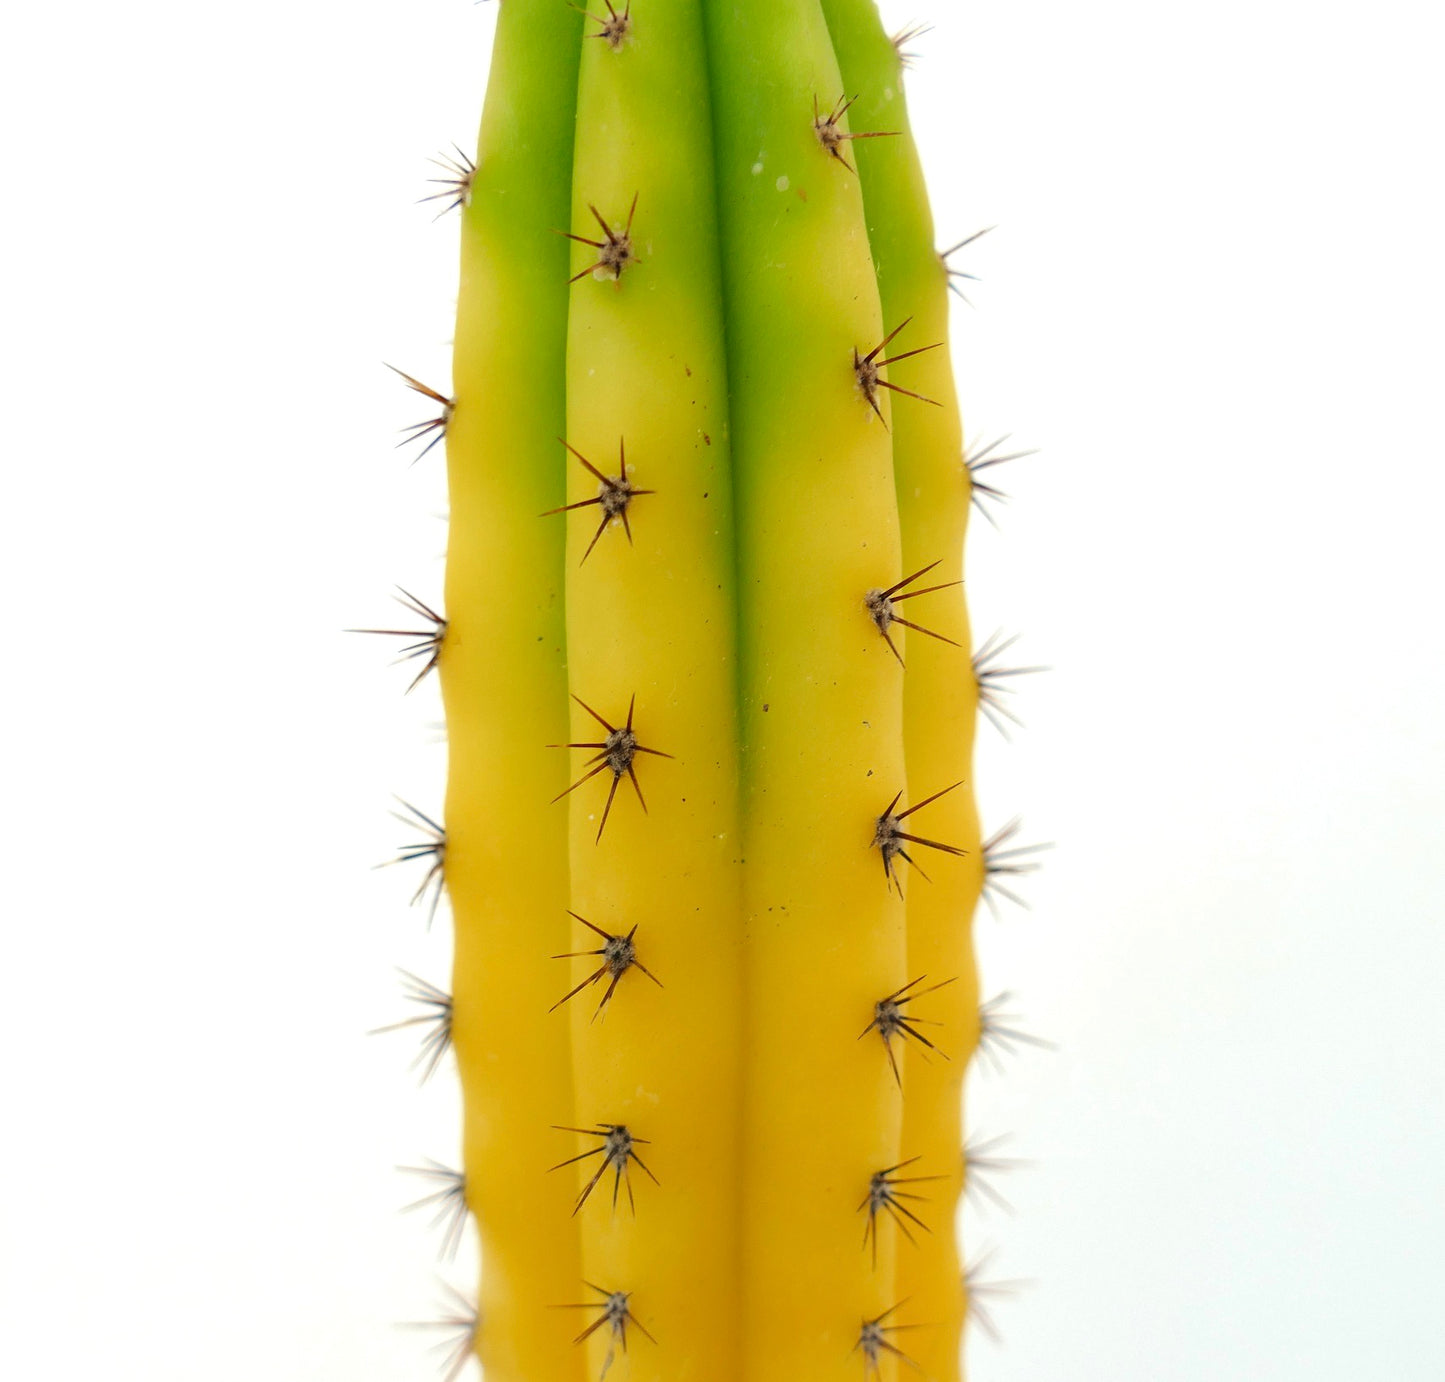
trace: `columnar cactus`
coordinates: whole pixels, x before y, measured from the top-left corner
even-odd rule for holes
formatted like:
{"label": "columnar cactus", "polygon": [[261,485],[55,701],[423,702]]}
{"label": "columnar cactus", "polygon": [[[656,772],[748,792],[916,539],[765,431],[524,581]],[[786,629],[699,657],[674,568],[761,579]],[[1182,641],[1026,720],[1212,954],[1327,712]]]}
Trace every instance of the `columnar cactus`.
{"label": "columnar cactus", "polygon": [[466,1202],[483,1254],[477,1318],[452,1372],[475,1350],[490,1382],[584,1382],[626,1365],[632,1382],[854,1382],[910,1369],[942,1382],[958,1379],[968,1292],[953,1228],[963,1180],[962,1080],[981,1030],[970,926],[988,865],[969,779],[981,680],[962,592],[962,549],[971,491],[947,348],[949,268],[939,255],[903,99],[900,55],[865,0],[504,0],[478,148],[443,192],[463,219],[453,392],[427,390],[440,412],[417,429],[430,444],[445,435],[451,509],[444,605],[410,650],[439,669],[451,759],[442,824],[418,847],[449,899],[456,933],[453,991],[414,994],[433,1008],[432,1056],[451,1037],[465,1098],[464,1171],[432,1198]]}

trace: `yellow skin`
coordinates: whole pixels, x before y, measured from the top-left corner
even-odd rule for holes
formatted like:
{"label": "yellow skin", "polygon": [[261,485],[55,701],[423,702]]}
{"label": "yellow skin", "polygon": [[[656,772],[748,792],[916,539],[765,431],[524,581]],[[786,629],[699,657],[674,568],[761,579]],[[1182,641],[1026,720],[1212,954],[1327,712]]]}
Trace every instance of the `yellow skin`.
{"label": "yellow skin", "polygon": [[[960,1187],[960,1080],[977,1035],[977,995],[967,929],[982,870],[971,791],[949,790],[901,828],[973,852],[964,858],[909,845],[932,884],[877,848],[877,821],[897,795],[899,813],[967,777],[974,709],[961,588],[941,589],[897,610],[963,646],[888,630],[907,673],[872,618],[864,597],[937,560],[924,585],[957,579],[967,498],[946,348],[880,368],[882,380],[941,401],[942,407],[861,385],[856,365],[910,315],[914,319],[877,361],[946,340],[946,296],[927,221],[864,217],[874,186],[922,203],[911,144],[847,136],[905,127],[889,89],[830,119],[880,38],[871,5],[847,0],[651,0],[587,21],[559,0],[508,0],[502,8],[476,175],[465,211],[449,459],[452,523],[441,670],[451,745],[445,875],[457,926],[453,1029],[466,1103],[465,1167],[484,1258],[477,1348],[490,1382],[582,1382],[624,1365],[606,1294],[627,1312],[627,1382],[896,1382],[901,1365],[887,1347],[861,1348],[864,1323],[932,1326],[881,1337],[951,1382],[963,1301],[950,1218]],[[869,1178],[916,1156],[901,1176],[934,1174],[911,1246],[885,1212],[865,1239]],[[950,1059],[919,1060],[919,1043],[871,1028],[881,1001],[921,979],[909,1015]],[[619,1124],[640,1140],[616,1199],[603,1134]],[[615,937],[634,931],[636,964],[601,976],[603,939],[582,920]],[[613,521],[597,500],[624,479],[638,490]]]}
{"label": "yellow skin", "polygon": [[[917,1161],[901,1175],[939,1175],[940,1179],[904,1188],[929,1197],[926,1205],[911,1204],[931,1230],[899,1246],[896,1295],[909,1300],[909,1316],[938,1327],[910,1332],[908,1354],[934,1382],[958,1382],[962,1368],[959,1347],[967,1303],[953,1222],[963,1185],[963,1079],[978,1038],[979,990],[970,928],[984,878],[979,823],[974,793],[960,789],[929,807],[927,835],[967,847],[969,856],[929,870],[933,884],[912,886],[907,907],[908,974],[958,978],[931,996],[929,1016],[943,1024],[929,1032],[951,1059],[943,1061],[911,1042],[906,1051],[903,1150]],[[937,254],[921,167],[909,129],[898,54],[878,23],[871,0],[822,0],[848,88],[861,94],[850,113],[864,128],[900,131],[894,138],[871,141],[855,150],[885,313],[890,322],[911,314],[910,337],[917,342],[947,342],[949,306],[946,271]],[[937,407],[897,407],[894,416],[894,453],[905,575],[938,561],[939,565],[912,588],[960,578],[969,499],[958,406],[947,345],[917,358],[907,385],[939,403]],[[901,608],[905,616],[957,642],[958,648],[924,636],[911,638],[905,687],[905,749],[911,780],[970,778],[978,694],[968,658],[972,643],[962,584],[912,600]]]}
{"label": "yellow skin", "polygon": [[901,560],[889,433],[859,390],[852,362],[885,336],[857,178],[818,140],[812,103],[827,114],[843,88],[818,6],[749,4],[710,17],[723,218],[739,532],[744,751],[747,1056],[743,1305],[745,1377],[754,1382],[857,1380],[860,1324],[893,1306],[893,1233],[881,1231],[876,1262],[860,1245],[864,1221],[857,1209],[874,1172],[898,1163],[902,1100],[877,1033],[860,1040],[877,1002],[907,983],[904,908],[870,846],[876,818],[904,787],[903,674],[863,607],[865,593],[898,580]]}
{"label": "yellow skin", "polygon": [[555,953],[577,948],[568,906],[566,820],[546,803],[567,785],[565,756],[541,748],[568,735],[562,594],[564,531],[537,515],[563,501],[563,454],[555,439],[565,424],[562,384],[567,258],[565,243],[548,232],[567,215],[566,187],[535,176],[541,158],[570,163],[570,119],[582,17],[546,0],[508,0],[501,12],[472,195],[463,215],[461,280],[454,366],[455,409],[447,430],[450,524],[446,585],[447,630],[440,665],[449,739],[445,877],[455,921],[453,1033],[464,1098],[467,1199],[478,1227],[484,1261],[476,1347],[490,1382],[582,1382],[585,1360],[549,1305],[579,1298],[580,1257],[569,1181],[544,1172],[558,1157],[559,1137],[548,1125],[570,1120],[572,1077],[565,1022],[543,1020],[560,989]]}
{"label": "yellow skin", "polygon": [[[630,780],[605,768],[569,794],[572,910],[611,933],[636,929],[637,958],[659,982],[625,971],[602,1017],[594,1018],[606,979],[570,1000],[576,1094],[570,1125],[620,1124],[649,1143],[636,1152],[660,1184],[633,1165],[615,1212],[611,1169],[580,1211],[583,1277],[601,1289],[632,1291],[628,1309],[658,1344],[628,1331],[628,1382],[738,1377],[736,1305],[742,1040],[740,890],[732,508],[728,451],[727,392],[714,208],[710,115],[694,94],[705,86],[698,0],[649,5],[622,44],[583,43],[571,230],[601,246],[573,242],[567,352],[567,441],[607,478],[619,477],[623,442],[630,483],[644,490],[600,533],[599,479],[568,455],[568,502],[587,505],[567,515],[568,676],[573,692],[614,727],[624,726],[635,696],[634,728],[641,745],[671,757],[638,752],[632,764],[646,813]],[[608,244],[592,205],[617,238],[624,236],[635,197],[628,259],[591,273]],[[607,730],[574,702],[571,741],[605,743]],[[591,1336],[589,1376],[598,1377],[615,1343],[606,1325]],[[569,782],[581,780],[599,749],[573,750]],[[570,950],[593,950],[602,943],[578,923]],[[599,958],[574,960],[570,987],[597,970]],[[586,1184],[603,1158],[595,1155],[577,1164]],[[600,1146],[600,1139],[576,1137],[568,1155]]]}

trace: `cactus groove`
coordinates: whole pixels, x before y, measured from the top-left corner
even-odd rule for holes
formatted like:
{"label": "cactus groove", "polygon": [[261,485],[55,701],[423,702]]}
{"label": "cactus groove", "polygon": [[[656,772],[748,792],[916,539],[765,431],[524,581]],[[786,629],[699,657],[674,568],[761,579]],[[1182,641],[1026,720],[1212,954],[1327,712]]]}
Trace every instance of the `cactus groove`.
{"label": "cactus groove", "polygon": [[988,1288],[964,1270],[954,1227],[966,1181],[1011,1165],[964,1141],[963,1077],[972,1059],[1041,1043],[980,996],[970,931],[980,894],[1035,866],[1013,823],[983,842],[970,779],[978,714],[1012,720],[1004,640],[973,646],[961,575],[969,507],[1003,495],[978,476],[1015,455],[965,454],[948,345],[950,293],[967,274],[939,252],[903,97],[906,34],[890,41],[870,0],[504,0],[475,157],[455,147],[425,200],[461,217],[461,269],[451,393],[400,376],[437,411],[407,430],[424,454],[444,441],[451,501],[443,614],[402,590],[414,628],[379,629],[441,680],[451,758],[442,820],[405,808],[422,837],[399,856],[425,866],[415,900],[448,896],[456,935],[451,994],[407,974],[407,997],[425,1011],[384,1029],[421,1027],[424,1075],[454,1050],[464,1097],[463,1169],[421,1166],[449,1254],[470,1212],[483,1261],[476,1306],[442,1323],[462,1332],[445,1370],[458,1377],[474,1352],[491,1382],[854,1382],[916,1374],[959,1382],[964,1322]]}

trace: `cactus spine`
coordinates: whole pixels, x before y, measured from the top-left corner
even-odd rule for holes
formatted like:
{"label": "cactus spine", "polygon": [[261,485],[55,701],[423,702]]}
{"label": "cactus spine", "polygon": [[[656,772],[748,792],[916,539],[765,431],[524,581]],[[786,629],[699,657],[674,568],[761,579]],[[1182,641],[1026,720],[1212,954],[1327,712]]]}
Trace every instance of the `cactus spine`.
{"label": "cactus spine", "polygon": [[632,1382],[852,1382],[914,1366],[938,1382],[957,1380],[966,1296],[952,1224],[962,1184],[962,1076],[978,1038],[978,996],[968,927],[984,874],[970,774],[976,694],[960,578],[969,493],[947,350],[947,292],[903,104],[898,57],[869,0],[643,0],[584,13],[562,0],[504,0],[474,173],[461,185],[462,255],[453,390],[445,421],[452,514],[439,666],[451,744],[442,866],[456,931],[451,1027],[465,1101],[465,1198],[479,1228],[483,1268],[473,1345],[491,1382],[583,1382],[626,1364]]}

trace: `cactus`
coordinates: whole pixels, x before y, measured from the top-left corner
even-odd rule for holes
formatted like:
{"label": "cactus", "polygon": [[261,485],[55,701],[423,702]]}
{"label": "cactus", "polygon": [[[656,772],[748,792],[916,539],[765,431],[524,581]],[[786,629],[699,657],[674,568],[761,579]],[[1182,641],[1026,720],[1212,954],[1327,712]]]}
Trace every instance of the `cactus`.
{"label": "cactus", "polygon": [[914,1373],[956,1381],[971,1287],[952,1228],[965,1179],[962,1080],[981,1035],[1028,1040],[980,1000],[969,928],[986,880],[1032,867],[1008,828],[984,844],[969,779],[978,711],[1006,715],[996,641],[974,658],[960,576],[969,503],[998,493],[972,473],[1007,457],[965,459],[947,344],[949,291],[960,271],[939,254],[903,100],[901,52],[868,0],[504,0],[475,160],[458,149],[434,198],[461,214],[461,273],[451,394],[403,377],[439,410],[412,431],[429,448],[444,438],[451,505],[443,614],[403,591],[419,629],[393,630],[441,681],[451,758],[442,824],[421,813],[422,890],[445,889],[456,934],[451,993],[414,981],[428,1070],[454,1049],[464,1100],[463,1171],[426,1167],[453,1248],[466,1210],[478,1231],[483,1266],[475,1313],[461,1312],[449,1377],[475,1352],[490,1382],[584,1382],[623,1367],[633,1382],[848,1382]]}

